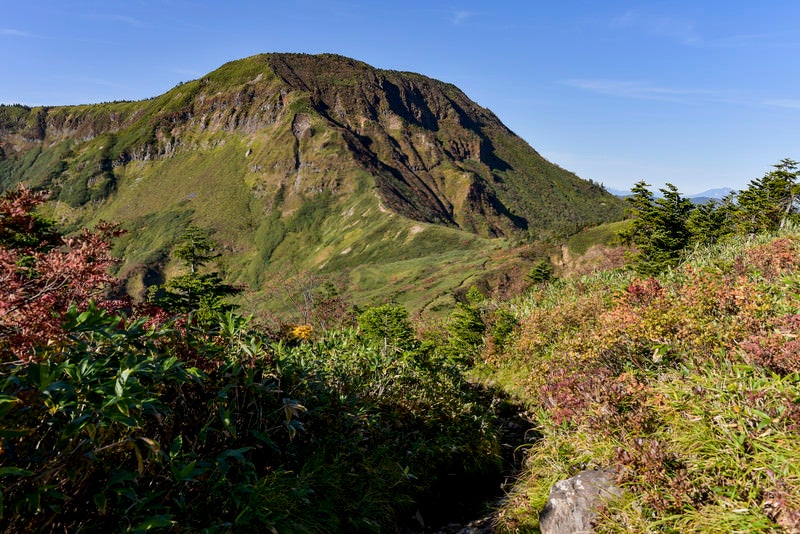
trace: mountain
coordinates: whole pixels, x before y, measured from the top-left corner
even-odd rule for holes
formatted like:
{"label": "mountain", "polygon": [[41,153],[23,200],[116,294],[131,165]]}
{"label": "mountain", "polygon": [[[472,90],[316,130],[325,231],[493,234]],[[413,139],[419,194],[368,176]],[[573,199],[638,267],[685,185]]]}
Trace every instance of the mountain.
{"label": "mountain", "polygon": [[170,252],[177,234],[190,222],[212,230],[224,253],[223,266],[230,280],[256,288],[288,269],[341,274],[343,285],[365,297],[395,292],[444,292],[465,283],[507,244],[570,235],[583,228],[622,217],[622,202],[595,185],[547,161],[488,110],[473,102],[457,87],[416,74],[376,69],[362,62],[335,55],[264,54],[228,63],[207,75],[145,101],[50,107],[0,106],[0,189],[6,190],[21,182],[53,191],[50,215],[72,227],[104,219],[122,222],[129,231],[117,247],[125,259],[119,273],[131,280],[131,291],[171,273]]}
{"label": "mountain", "polygon": [[610,187],[606,187],[606,189],[609,193],[618,197],[622,197],[623,198],[630,195],[631,193],[630,189],[625,190],[612,188]]}
{"label": "mountain", "polygon": [[[735,191],[731,188],[727,187],[710,189],[693,195],[688,195],[688,198],[697,204],[704,203],[710,200],[720,200],[731,193]],[[608,192],[616,196],[624,198],[631,195],[630,189],[626,190],[623,190],[611,188],[605,188]],[[661,191],[657,190],[653,192],[656,197],[662,197]]]}
{"label": "mountain", "polygon": [[717,199],[721,199],[735,191],[731,188],[727,187],[717,188],[711,189],[689,196],[689,198],[700,198]]}
{"label": "mountain", "polygon": [[688,197],[694,204],[704,204],[712,200],[718,201],[736,191],[731,188],[727,187],[717,188],[707,190],[693,195],[689,195]]}

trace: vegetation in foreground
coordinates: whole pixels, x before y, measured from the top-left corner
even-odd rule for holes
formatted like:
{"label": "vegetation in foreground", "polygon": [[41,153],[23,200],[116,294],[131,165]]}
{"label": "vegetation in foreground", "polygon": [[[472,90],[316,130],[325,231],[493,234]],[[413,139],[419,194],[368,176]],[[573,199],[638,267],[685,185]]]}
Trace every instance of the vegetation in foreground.
{"label": "vegetation in foreground", "polygon": [[[468,292],[443,329],[431,328],[420,342],[404,309],[390,303],[359,312],[357,326],[315,333],[304,324],[272,336],[240,316],[222,299],[234,289],[196,268],[153,291],[152,308],[138,309],[113,294],[114,280],[105,274],[110,227],[65,240],[31,210],[41,201],[25,190],[6,196],[0,208],[3,276],[0,415],[1,528],[6,531],[74,530],[173,531],[390,532],[416,514],[429,519],[437,513],[427,505],[449,499],[458,507],[476,507],[464,493],[498,480],[501,446],[492,404],[478,395],[465,376],[516,397],[528,407],[540,438],[528,446],[526,468],[495,513],[496,527],[505,532],[533,532],[552,483],[589,467],[613,468],[625,492],[601,510],[596,525],[600,532],[793,532],[800,527],[800,291],[800,235],[796,203],[797,165],[787,160],[740,195],[738,201],[690,209],[677,192],[655,200],[643,184],[633,201],[636,219],[624,234],[637,248],[632,270],[607,271],[578,279],[558,279],[545,263],[533,266],[530,292],[514,302],[489,303],[475,290]],[[179,248],[190,268],[211,259],[203,246]]]}
{"label": "vegetation in foreground", "polygon": [[[503,532],[534,532],[552,484],[588,468],[613,468],[625,492],[623,497],[609,503],[598,515],[597,532],[796,532],[800,525],[800,347],[800,232],[797,225],[797,164],[786,160],[739,195],[739,201],[691,209],[674,189],[656,201],[642,183],[632,201],[639,215],[629,233],[642,241],[632,264],[637,272],[616,271],[539,286],[509,308],[520,325],[507,350],[485,350],[474,374],[527,402],[542,438],[529,448],[526,469],[496,515]],[[716,223],[695,234],[690,227],[700,221]],[[690,245],[717,235],[715,245]]]}
{"label": "vegetation in foreground", "polygon": [[628,273],[608,273],[558,283],[535,290],[513,308],[520,325],[518,337],[506,352],[485,352],[474,374],[526,401],[542,437],[528,452],[526,471],[507,498],[497,518],[505,531],[525,533],[538,528],[538,517],[553,483],[588,468],[615,468],[626,496],[608,505],[599,518],[598,532],[768,532],[783,528],[789,533],[800,524],[800,451],[800,348],[799,341],[800,233],[793,229],[777,237],[741,238],[712,250],[699,252],[678,268],[657,277],[643,277]]}
{"label": "vegetation in foreground", "polygon": [[[428,503],[475,507],[483,495],[462,489],[474,485],[494,487],[499,475],[500,459],[492,412],[462,378],[458,362],[436,345],[417,342],[404,309],[392,305],[364,312],[358,329],[344,328],[310,339],[310,329],[298,327],[281,340],[255,328],[213,295],[230,293],[230,287],[195,269],[153,294],[160,308],[134,309],[123,299],[110,299],[112,279],[106,275],[108,243],[100,233],[65,240],[31,211],[42,199],[23,189],[4,197],[0,209],[3,279],[0,385],[0,477],[2,484],[0,531],[187,531],[367,532],[390,531],[419,513],[430,522],[441,512]],[[192,231],[194,245],[179,249],[194,267],[207,259],[205,239]],[[167,319],[170,306],[181,313]]]}

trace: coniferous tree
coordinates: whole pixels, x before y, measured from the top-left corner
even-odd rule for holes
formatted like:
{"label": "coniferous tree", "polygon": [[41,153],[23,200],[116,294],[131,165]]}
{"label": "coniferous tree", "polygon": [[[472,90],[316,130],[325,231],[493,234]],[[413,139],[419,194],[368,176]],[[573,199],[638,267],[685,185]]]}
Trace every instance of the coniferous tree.
{"label": "coniferous tree", "polygon": [[536,263],[530,272],[527,276],[528,280],[535,284],[542,284],[550,281],[553,276],[553,268],[549,261],[545,259],[543,259]]}
{"label": "coniferous tree", "polygon": [[733,224],[737,208],[735,200],[737,193],[731,193],[719,201],[711,200],[704,204],[698,205],[691,212],[687,221],[687,226],[690,230],[692,243],[707,245],[715,243],[724,237],[733,233]]}
{"label": "coniferous tree", "polygon": [[211,240],[207,231],[194,225],[190,225],[181,235],[179,244],[173,249],[173,255],[184,263],[189,268],[191,273],[195,273],[199,268],[204,266],[210,261],[220,256],[214,253],[215,244]]}
{"label": "coniferous tree", "polygon": [[471,287],[465,295],[466,302],[458,302],[455,309],[451,314],[447,329],[450,335],[449,350],[455,359],[465,362],[471,362],[478,354],[484,342],[484,335],[486,331],[486,325],[483,318],[483,311],[481,307],[484,297],[477,288]]}
{"label": "coniferous tree", "polygon": [[240,288],[224,283],[218,272],[200,273],[198,270],[220,255],[214,253],[215,245],[207,231],[192,225],[185,230],[173,251],[173,255],[182,262],[189,272],[170,279],[162,285],[149,288],[148,301],[172,313],[181,314],[193,314],[194,319],[201,324],[209,323],[217,313],[233,310],[236,306],[227,302],[226,299],[241,292]]}
{"label": "coniferous tree", "polygon": [[620,234],[623,240],[636,246],[639,251],[635,258],[635,268],[639,273],[651,275],[678,264],[691,238],[691,233],[687,224],[688,218],[694,207],[690,200],[682,196],[674,185],[668,183],[665,188],[660,189],[663,196],[657,199],[648,189],[649,185],[641,180],[632,189],[633,195],[627,199],[631,207],[631,212],[634,218],[631,226]]}
{"label": "coniferous tree", "polygon": [[768,173],[763,177],[750,182],[749,187],[738,195],[738,204],[736,229],[737,233],[752,234],[765,231],[773,231],[784,227],[787,222],[798,222],[798,203],[800,199],[800,175],[799,162],[786,158],[774,166],[775,170]]}
{"label": "coniferous tree", "polygon": [[402,306],[394,304],[386,304],[369,308],[358,316],[358,325],[363,335],[367,338],[382,344],[384,352],[400,352],[412,350],[418,346],[415,334],[408,317],[408,311]]}

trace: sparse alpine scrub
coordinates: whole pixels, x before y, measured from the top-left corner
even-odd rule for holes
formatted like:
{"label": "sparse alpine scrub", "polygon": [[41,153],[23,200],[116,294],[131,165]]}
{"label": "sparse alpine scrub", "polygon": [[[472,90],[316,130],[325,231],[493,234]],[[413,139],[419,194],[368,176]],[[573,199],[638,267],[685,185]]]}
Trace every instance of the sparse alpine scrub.
{"label": "sparse alpine scrub", "polygon": [[626,495],[602,509],[597,526],[599,532],[725,532],[792,531],[800,527],[800,348],[799,344],[800,234],[789,230],[781,236],[731,239],[714,248],[697,250],[686,263],[656,277],[606,273],[535,290],[515,305],[520,326],[516,334],[516,345],[503,353],[489,352],[476,372],[486,380],[498,382],[527,402],[544,437],[530,449],[526,473],[509,494],[497,517],[502,530],[521,533],[535,528],[551,484],[590,466],[615,468]]}

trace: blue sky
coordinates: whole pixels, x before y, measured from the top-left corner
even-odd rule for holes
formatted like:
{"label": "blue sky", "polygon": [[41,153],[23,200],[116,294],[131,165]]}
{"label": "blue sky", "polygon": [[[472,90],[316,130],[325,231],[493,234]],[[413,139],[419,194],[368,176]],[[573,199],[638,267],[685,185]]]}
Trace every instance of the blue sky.
{"label": "blue sky", "polygon": [[361,60],[376,67],[417,72],[455,84],[479,104],[494,111],[504,123],[551,161],[612,188],[627,188],[641,178],[658,187],[671,181],[686,195],[721,186],[743,187],[784,157],[800,159],[800,1],[710,0],[647,2],[552,0],[500,1],[320,1],[316,0],[187,2],[182,0],[72,1],[0,0],[0,104],[57,105],[145,98],[161,94],[179,82],[199,77],[228,61],[263,52],[334,52]]}

